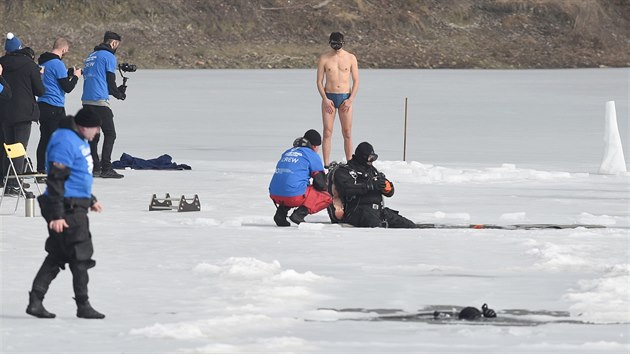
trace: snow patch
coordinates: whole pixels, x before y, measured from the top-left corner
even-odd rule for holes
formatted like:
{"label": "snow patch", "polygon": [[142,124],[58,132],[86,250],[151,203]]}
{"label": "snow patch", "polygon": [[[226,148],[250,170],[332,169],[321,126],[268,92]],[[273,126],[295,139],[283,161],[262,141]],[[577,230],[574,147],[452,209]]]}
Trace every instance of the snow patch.
{"label": "snow patch", "polygon": [[310,344],[304,339],[296,337],[273,337],[271,338],[264,338],[258,339],[253,343],[242,344],[237,346],[228,344],[218,343],[211,344],[203,347],[184,351],[188,353],[199,354],[214,354],[237,353],[255,353],[260,352],[273,353],[298,353],[311,352],[317,350],[317,347]]}
{"label": "snow patch", "polygon": [[157,323],[151,326],[130,330],[130,335],[140,335],[152,338],[191,339],[209,338],[216,339],[220,339],[226,336],[232,336],[237,334],[283,327],[293,325],[299,320],[288,318],[273,318],[265,315],[255,314],[246,314],[244,315],[235,315],[224,317],[218,317],[210,319],[195,321],[166,324]]}
{"label": "snow patch", "polygon": [[[303,230],[321,230],[327,225],[323,223],[314,223],[304,222],[298,225],[298,229]],[[339,225],[335,225],[335,226],[340,227]]]}
{"label": "snow patch", "polygon": [[238,279],[251,279],[268,278],[281,272],[281,265],[277,260],[267,263],[254,258],[244,257],[231,257],[219,264],[220,265],[216,265],[205,263],[201,263],[194,267],[193,270],[198,273],[217,274],[227,278]]}
{"label": "snow patch", "polygon": [[222,227],[234,228],[235,227],[240,227],[247,224],[262,225],[274,225],[272,221],[272,216],[252,216],[244,217],[228,218],[223,221],[220,225]]}
{"label": "snow patch", "polygon": [[505,221],[511,222],[522,221],[526,220],[526,212],[518,212],[514,213],[507,213],[503,214],[500,216],[500,220]]}
{"label": "snow patch", "polygon": [[349,312],[337,311],[329,309],[320,309],[313,311],[309,311],[304,314],[304,320],[327,322],[331,322],[346,319],[366,319],[375,318],[379,317],[379,314],[375,312],[359,312],[355,311]]}
{"label": "snow patch", "polygon": [[185,219],[180,222],[182,225],[203,226],[217,226],[221,224],[221,222],[215,219],[209,218],[196,218],[192,219]]}
{"label": "snow patch", "polygon": [[606,215],[602,215],[598,216],[584,212],[579,215],[578,220],[579,224],[596,224],[608,226],[617,224],[614,217]]}
{"label": "snow patch", "polygon": [[439,221],[443,222],[448,221],[469,221],[471,218],[470,214],[466,213],[446,213],[441,211],[437,211],[432,213],[418,213],[418,220],[422,220],[427,222],[434,221]]}
{"label": "snow patch", "polygon": [[572,315],[577,317],[584,321],[599,323],[630,323],[630,310],[628,286],[630,282],[630,266],[627,264],[612,266],[603,277],[595,279],[583,280],[579,282],[579,289],[565,295],[565,299],[576,303],[569,308]]}
{"label": "snow patch", "polygon": [[276,260],[267,263],[254,258],[244,257],[231,257],[219,264],[199,263],[192,269],[195,273],[211,275],[218,275],[235,280],[242,279],[255,279],[266,280],[276,282],[313,282],[330,278],[318,275],[310,271],[300,273],[292,269],[283,270],[281,264]]}
{"label": "snow patch", "polygon": [[580,177],[587,177],[588,173],[577,173],[546,171],[541,171],[530,169],[522,169],[518,168],[513,164],[504,163],[499,167],[493,167],[482,169],[459,169],[449,168],[420,163],[416,161],[407,162],[397,161],[376,161],[375,166],[387,175],[389,179],[395,182],[407,182],[425,184],[437,183],[454,184],[459,184],[469,182],[516,182],[526,180],[542,181],[563,180]]}
{"label": "snow patch", "polygon": [[535,247],[528,251],[527,254],[538,256],[542,260],[533,266],[536,268],[552,271],[560,271],[577,268],[586,268],[593,265],[593,263],[576,251],[584,248],[583,246],[577,245],[559,245],[551,243],[545,243],[540,247]]}
{"label": "snow patch", "polygon": [[305,282],[311,282],[321,280],[327,277],[320,276],[309,271],[304,273],[300,273],[292,269],[290,269],[281,272],[281,273],[273,276],[270,280],[277,281],[282,281]]}

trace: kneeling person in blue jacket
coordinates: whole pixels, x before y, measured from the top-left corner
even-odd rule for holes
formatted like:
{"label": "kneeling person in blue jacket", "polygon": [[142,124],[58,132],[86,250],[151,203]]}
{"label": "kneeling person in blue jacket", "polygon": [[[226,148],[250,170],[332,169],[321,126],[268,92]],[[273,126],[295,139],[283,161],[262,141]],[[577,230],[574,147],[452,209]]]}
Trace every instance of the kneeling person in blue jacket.
{"label": "kneeling person in blue jacket", "polygon": [[[327,191],[326,179],[322,160],[317,153],[321,142],[321,135],[315,130],[311,129],[306,132],[304,136],[296,139],[292,147],[284,152],[276,166],[276,169],[269,186],[270,198],[275,202],[277,209],[273,219],[277,226],[291,226],[286,217],[292,208],[296,208],[288,219],[299,225],[307,215],[316,213],[327,208],[332,201],[332,197]],[[313,183],[309,183],[312,177]]]}

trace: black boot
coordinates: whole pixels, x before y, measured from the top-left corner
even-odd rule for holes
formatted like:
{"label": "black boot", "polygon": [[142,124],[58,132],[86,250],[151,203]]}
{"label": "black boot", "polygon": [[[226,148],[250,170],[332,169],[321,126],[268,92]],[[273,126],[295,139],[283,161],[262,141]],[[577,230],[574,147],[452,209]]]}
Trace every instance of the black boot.
{"label": "black boot", "polygon": [[105,315],[100,313],[93,308],[92,307],[88,300],[85,300],[87,301],[81,303],[77,301],[77,317],[81,318],[90,319],[101,319],[105,318]]}
{"label": "black boot", "polygon": [[290,207],[282,206],[278,206],[276,212],[274,216],[274,220],[277,226],[281,227],[285,227],[290,226],[290,224],[287,220],[287,216],[288,212],[290,209]]}
{"label": "black boot", "polygon": [[124,177],[124,175],[120,174],[111,168],[106,170],[105,169],[101,170],[99,177],[104,178],[120,179]]}
{"label": "black boot", "polygon": [[43,295],[41,298],[33,292],[29,292],[29,303],[26,309],[26,313],[33,316],[40,318],[54,318],[57,316],[53,313],[49,313],[44,307],[42,302],[43,300]]}
{"label": "black boot", "polygon": [[305,206],[301,206],[294,210],[293,212],[290,217],[289,217],[291,221],[299,225],[302,222],[304,222],[304,218],[308,215],[308,210]]}

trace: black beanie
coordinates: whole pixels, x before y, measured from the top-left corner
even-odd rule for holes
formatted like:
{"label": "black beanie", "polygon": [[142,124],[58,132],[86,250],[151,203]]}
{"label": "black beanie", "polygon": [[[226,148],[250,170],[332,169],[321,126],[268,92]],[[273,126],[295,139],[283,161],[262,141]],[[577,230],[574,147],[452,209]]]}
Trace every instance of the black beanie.
{"label": "black beanie", "polygon": [[309,141],[311,145],[317,146],[321,145],[321,135],[316,130],[312,129],[310,129],[304,134],[304,138]]}
{"label": "black beanie", "polygon": [[104,42],[106,42],[109,40],[114,40],[121,41],[121,36],[118,34],[114,32],[110,31],[106,31],[104,35]]}
{"label": "black beanie", "polygon": [[77,112],[74,118],[76,124],[85,127],[100,127],[102,123],[101,118],[95,113],[93,109],[84,107]]}
{"label": "black beanie", "polygon": [[374,151],[373,147],[370,143],[366,142],[362,142],[357,146],[355,150],[354,157],[356,159],[360,162],[367,163],[368,161],[368,157],[371,155],[376,155]]}

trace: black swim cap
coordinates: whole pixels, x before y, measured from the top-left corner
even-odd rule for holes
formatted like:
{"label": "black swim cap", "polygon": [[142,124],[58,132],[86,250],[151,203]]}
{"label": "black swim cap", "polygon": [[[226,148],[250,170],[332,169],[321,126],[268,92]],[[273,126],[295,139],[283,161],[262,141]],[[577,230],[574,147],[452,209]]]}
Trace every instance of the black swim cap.
{"label": "black swim cap", "polygon": [[356,147],[355,152],[352,159],[356,159],[359,162],[363,163],[372,162],[376,160],[378,156],[374,151],[373,147],[370,143],[366,142],[362,142]]}
{"label": "black swim cap", "polygon": [[330,34],[329,43],[332,49],[337,50],[341,49],[343,47],[344,41],[344,35],[339,32],[334,32]]}
{"label": "black swim cap", "polygon": [[317,146],[321,145],[322,139],[320,133],[313,129],[309,129],[304,135],[304,138],[312,145]]}

